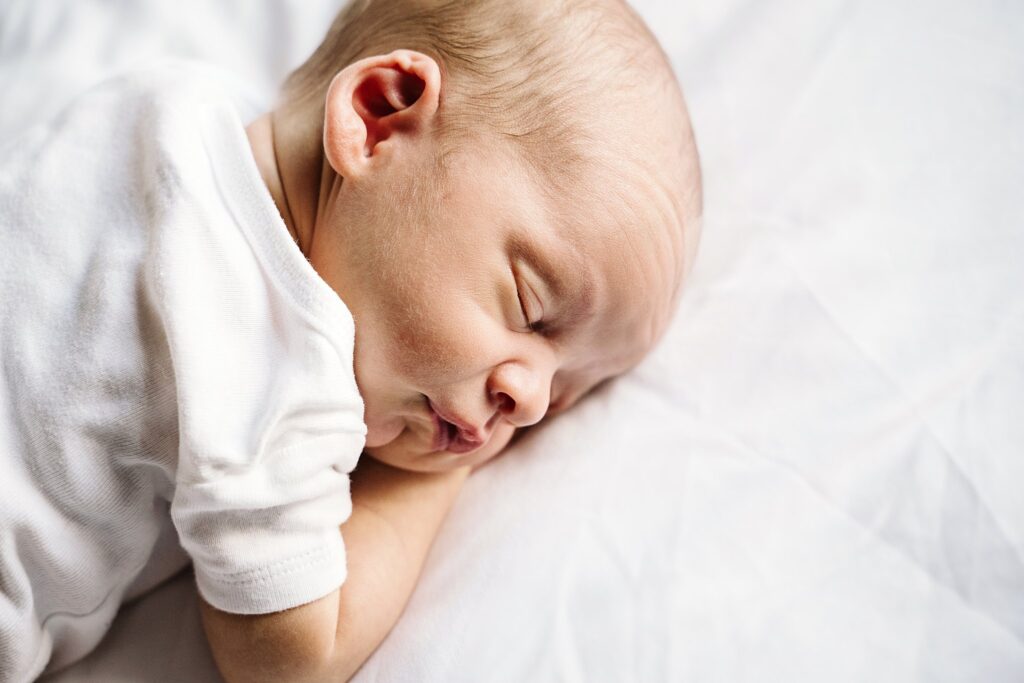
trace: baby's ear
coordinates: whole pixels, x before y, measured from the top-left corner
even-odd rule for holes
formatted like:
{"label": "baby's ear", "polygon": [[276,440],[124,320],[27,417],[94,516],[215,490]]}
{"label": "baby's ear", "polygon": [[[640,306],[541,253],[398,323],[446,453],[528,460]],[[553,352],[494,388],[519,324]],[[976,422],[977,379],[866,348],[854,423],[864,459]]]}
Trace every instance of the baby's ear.
{"label": "baby's ear", "polygon": [[436,61],[424,54],[409,50],[398,50],[387,55],[364,58],[348,66],[336,75],[329,86],[325,103],[324,148],[327,159],[336,172],[346,179],[356,178],[367,172],[374,162],[406,138],[411,139],[429,131],[438,109],[441,81],[440,69]]}

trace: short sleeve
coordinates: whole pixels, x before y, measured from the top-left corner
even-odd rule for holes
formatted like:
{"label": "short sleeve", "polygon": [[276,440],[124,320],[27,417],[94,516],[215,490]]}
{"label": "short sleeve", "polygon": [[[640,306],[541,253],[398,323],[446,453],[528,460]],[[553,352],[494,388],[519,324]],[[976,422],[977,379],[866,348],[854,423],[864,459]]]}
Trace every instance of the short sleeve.
{"label": "short sleeve", "polygon": [[[212,606],[233,613],[254,614],[285,610],[315,600],[340,587],[346,576],[345,551],[339,527],[350,516],[349,474],[357,463],[365,441],[363,405],[354,377],[354,322],[343,302],[312,268],[292,240],[257,170],[242,126],[234,113],[205,91],[183,104],[176,98],[161,129],[157,172],[150,174],[158,215],[147,261],[147,284],[168,343],[178,408],[178,457],[171,513],[182,546],[192,558],[199,590]],[[197,123],[195,111],[207,112]]]}
{"label": "short sleeve", "polygon": [[327,435],[264,454],[259,463],[250,466],[230,467],[193,481],[181,481],[178,485],[171,511],[183,545],[192,558],[199,590],[209,604],[230,613],[253,614],[277,611],[314,601],[342,585],[346,576],[345,550],[339,527],[350,515],[349,475],[363,442],[357,435]]}

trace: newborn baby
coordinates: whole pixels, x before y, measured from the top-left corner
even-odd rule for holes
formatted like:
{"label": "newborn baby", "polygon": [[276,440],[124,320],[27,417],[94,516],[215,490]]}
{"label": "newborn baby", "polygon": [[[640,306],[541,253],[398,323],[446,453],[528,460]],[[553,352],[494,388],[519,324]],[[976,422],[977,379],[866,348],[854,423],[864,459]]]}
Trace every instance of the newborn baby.
{"label": "newborn baby", "polygon": [[315,54],[289,78],[277,108],[244,127],[221,84],[195,65],[169,64],[110,81],[79,98],[55,123],[34,129],[6,150],[0,174],[0,360],[0,456],[5,473],[0,515],[0,680],[27,680],[87,655],[105,633],[119,606],[192,562],[212,653],[227,680],[345,680],[366,660],[400,615],[442,519],[469,472],[502,451],[514,433],[570,406],[595,386],[635,365],[664,332],[696,250],[701,208],[697,155],[683,99],[666,58],[636,14],[618,0],[363,0],[344,8]]}

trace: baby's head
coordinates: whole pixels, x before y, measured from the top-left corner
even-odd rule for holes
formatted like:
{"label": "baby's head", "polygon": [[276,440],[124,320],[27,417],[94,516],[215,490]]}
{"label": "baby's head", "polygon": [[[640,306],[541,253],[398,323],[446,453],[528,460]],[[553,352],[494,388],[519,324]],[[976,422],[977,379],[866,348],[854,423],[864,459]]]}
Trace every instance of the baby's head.
{"label": "baby's head", "polygon": [[367,453],[384,462],[410,470],[433,471],[481,463],[501,450],[515,431],[570,406],[598,384],[636,365],[664,332],[695,253],[701,209],[700,170],[686,108],[667,59],[640,19],[619,0],[358,0],[343,10],[315,54],[288,79],[282,103],[272,115],[282,214],[311,263],[351,309],[356,325],[355,372],[366,405]]}

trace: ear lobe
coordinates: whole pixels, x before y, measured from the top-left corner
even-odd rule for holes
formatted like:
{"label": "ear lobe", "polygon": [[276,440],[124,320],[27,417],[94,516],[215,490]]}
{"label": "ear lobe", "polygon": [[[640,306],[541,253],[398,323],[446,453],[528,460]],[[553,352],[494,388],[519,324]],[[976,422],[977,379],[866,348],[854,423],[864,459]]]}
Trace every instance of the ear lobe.
{"label": "ear lobe", "polygon": [[429,129],[438,109],[440,90],[440,70],[433,58],[408,50],[399,50],[387,55],[365,58],[350,65],[336,75],[328,89],[325,105],[324,138],[325,154],[333,169],[345,178],[355,178],[366,172],[384,151],[422,134]]}

